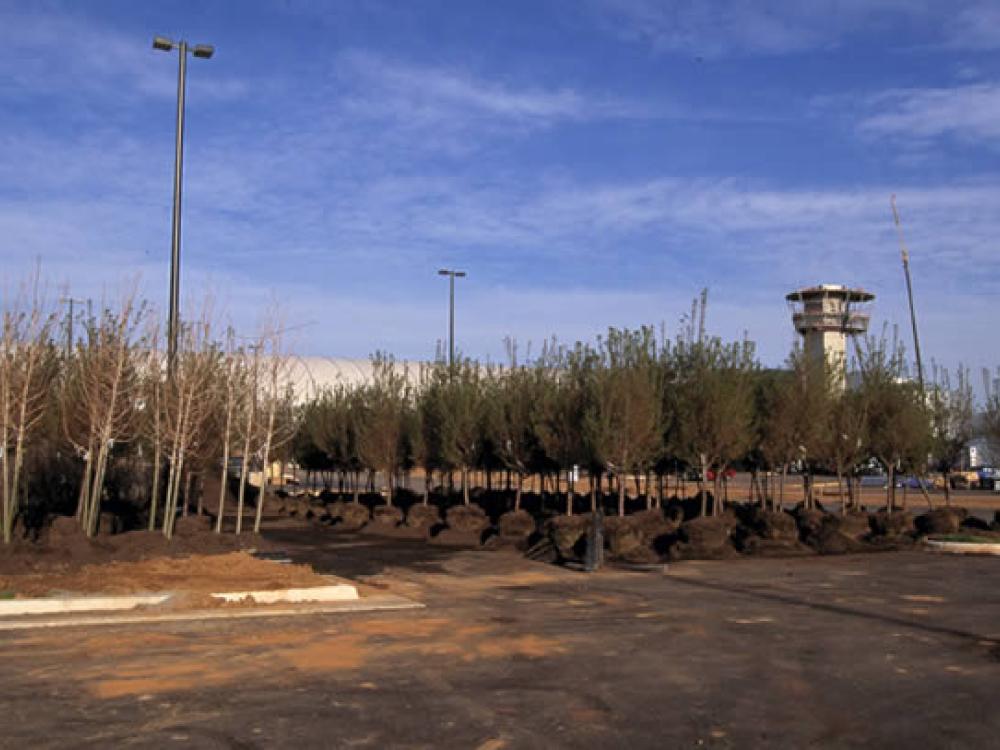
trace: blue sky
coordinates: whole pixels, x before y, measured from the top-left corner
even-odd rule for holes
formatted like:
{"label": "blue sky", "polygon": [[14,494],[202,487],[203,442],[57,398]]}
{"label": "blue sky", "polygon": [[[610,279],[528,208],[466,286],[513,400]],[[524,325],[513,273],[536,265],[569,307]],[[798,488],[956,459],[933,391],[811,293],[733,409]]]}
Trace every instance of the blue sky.
{"label": "blue sky", "polygon": [[609,325],[675,324],[702,287],[709,287],[708,328],[729,338],[748,332],[766,363],[781,363],[793,339],[784,292],[821,282],[863,285],[876,293],[874,327],[897,324],[908,332],[903,281],[889,203],[896,192],[909,246],[926,358],[978,367],[996,364],[1000,181],[1000,3],[971,0],[814,0],[810,2],[656,2],[652,0],[347,2],[12,2],[0,0],[0,247],[7,289],[39,260],[53,290],[67,284],[78,298],[112,293],[134,274],[156,305],[167,298],[176,57],[150,48],[154,33],[217,45],[214,59],[189,61],[182,290],[192,307],[207,293],[240,330],[252,331],[261,311],[277,300],[297,351],[359,357],[381,348],[405,357],[429,357],[447,329],[447,282],[435,274],[442,265],[469,271],[458,287],[458,344],[468,354],[501,358],[507,334],[522,342],[593,337]]}

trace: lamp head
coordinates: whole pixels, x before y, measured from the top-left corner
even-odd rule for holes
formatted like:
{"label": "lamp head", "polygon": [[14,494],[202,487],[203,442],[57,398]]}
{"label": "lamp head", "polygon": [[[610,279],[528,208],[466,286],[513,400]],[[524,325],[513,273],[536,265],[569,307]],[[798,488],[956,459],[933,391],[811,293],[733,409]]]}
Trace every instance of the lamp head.
{"label": "lamp head", "polygon": [[192,54],[196,57],[206,59],[210,59],[214,53],[214,45],[198,44],[193,47]]}
{"label": "lamp head", "polygon": [[173,41],[168,38],[161,36],[155,36],[152,45],[154,49],[165,51],[170,51],[174,48],[175,44]]}

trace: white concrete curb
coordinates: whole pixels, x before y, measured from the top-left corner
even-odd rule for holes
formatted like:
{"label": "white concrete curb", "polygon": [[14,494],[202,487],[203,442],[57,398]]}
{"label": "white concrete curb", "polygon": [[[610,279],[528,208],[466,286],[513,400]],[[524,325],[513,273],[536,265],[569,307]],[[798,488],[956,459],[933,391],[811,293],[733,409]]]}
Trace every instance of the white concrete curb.
{"label": "white concrete curb", "polygon": [[375,611],[421,609],[426,606],[422,603],[394,595],[378,595],[362,599],[311,605],[306,604],[292,607],[246,608],[161,612],[111,613],[107,615],[71,616],[41,618],[31,617],[19,617],[0,621],[0,631],[10,631],[43,628],[103,626],[109,625],[152,624],[182,622],[264,618],[329,614],[343,614]]}
{"label": "white concrete curb", "polygon": [[170,599],[173,594],[167,593],[147,594],[115,596],[68,596],[41,598],[0,600],[0,617],[18,615],[51,614],[90,611],[108,611],[132,609],[138,606],[160,604]]}
{"label": "white concrete curb", "polygon": [[925,539],[924,544],[933,551],[951,554],[972,554],[1000,556],[1000,543],[988,543],[960,542]]}
{"label": "white concrete curb", "polygon": [[278,603],[322,602],[358,600],[359,596],[355,586],[346,584],[339,584],[321,587],[297,588],[277,590],[239,591],[234,592],[212,593],[213,598],[231,602],[235,602],[250,598],[255,602],[263,604]]}
{"label": "white concrete curb", "polygon": [[[163,604],[175,596],[174,591],[165,593],[104,596],[66,596],[0,600],[0,617],[100,611],[117,611],[130,610],[137,607]],[[211,593],[213,598],[229,602],[239,602],[248,598],[259,604],[355,601],[359,599],[357,588],[351,584],[339,583],[326,586],[269,590],[255,590]]]}

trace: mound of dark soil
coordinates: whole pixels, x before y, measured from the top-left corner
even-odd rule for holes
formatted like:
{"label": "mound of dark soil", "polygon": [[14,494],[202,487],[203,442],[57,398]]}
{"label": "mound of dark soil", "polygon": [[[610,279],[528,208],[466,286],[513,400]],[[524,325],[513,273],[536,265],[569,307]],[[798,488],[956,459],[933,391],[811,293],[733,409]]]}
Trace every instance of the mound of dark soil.
{"label": "mound of dark soil", "polygon": [[479,505],[472,504],[468,505],[458,505],[448,509],[446,516],[446,523],[449,529],[459,532],[480,534],[490,526],[490,521],[484,510]]}
{"label": "mound of dark soil", "polygon": [[671,556],[683,559],[717,559],[736,556],[737,552],[731,543],[731,533],[736,525],[736,519],[728,514],[716,517],[710,516],[696,518],[682,524],[678,532],[678,543],[669,548]]}
{"label": "mound of dark soil", "polygon": [[796,542],[799,538],[799,531],[796,518],[787,512],[761,509],[759,506],[755,506],[747,512],[743,522],[746,528],[761,539],[773,541]]}
{"label": "mound of dark soil", "polygon": [[325,503],[322,512],[318,515],[318,520],[323,523],[328,524],[335,523],[340,520],[345,504],[341,499],[336,501]]}
{"label": "mound of dark soil", "polygon": [[793,510],[793,514],[798,530],[800,538],[804,541],[819,534],[827,514],[820,510],[816,509],[808,509],[800,505]]}
{"label": "mound of dark soil", "polygon": [[175,537],[188,537],[212,531],[212,521],[210,517],[205,515],[189,515],[179,517],[175,519],[173,533]]}
{"label": "mound of dark soil", "polygon": [[838,517],[839,523],[838,530],[850,538],[859,541],[864,540],[872,534],[871,519],[867,513],[857,510],[852,510]]}
{"label": "mound of dark soil", "polygon": [[[174,538],[167,540],[160,530],[151,531],[139,530],[89,539],[79,528],[73,517],[61,516],[55,518],[38,542],[19,541],[10,545],[0,545],[0,573],[16,573],[75,570],[86,565],[118,561],[134,561],[160,557],[174,557],[198,554],[219,554],[247,548],[268,549],[272,546],[266,540],[248,533],[238,537],[232,534],[216,534],[209,530],[195,528],[195,523],[187,523],[196,516],[177,519]],[[183,533],[176,533],[177,525],[183,529]]]}
{"label": "mound of dark soil", "polygon": [[523,510],[519,510],[506,513],[500,516],[498,524],[499,536],[504,539],[513,540],[524,540],[535,532],[536,528],[536,524],[534,518],[527,512]]}
{"label": "mound of dark soil", "polygon": [[336,528],[348,531],[356,531],[362,528],[370,519],[370,514],[368,508],[361,504],[353,503],[345,503],[341,511],[339,523],[337,524]]}
{"label": "mound of dark soil", "polygon": [[386,505],[380,505],[373,508],[371,513],[372,517],[372,523],[384,526],[396,526],[402,523],[403,517],[402,510],[398,507]]}
{"label": "mound of dark soil", "polygon": [[[559,554],[564,560],[579,557],[586,542],[587,529],[590,523],[590,515],[580,515],[568,516],[562,515],[551,518],[546,524],[545,530]],[[604,528],[607,528],[607,523],[612,519],[606,519]]]}
{"label": "mound of dark soil", "polygon": [[637,550],[646,546],[644,536],[633,516],[615,516],[605,519],[604,528],[609,549],[613,557],[624,559],[631,554],[637,554]]}
{"label": "mound of dark soil", "polygon": [[786,538],[778,539],[765,538],[753,535],[744,540],[740,550],[749,555],[772,557],[789,557],[815,554],[814,549],[794,539],[790,540]]}
{"label": "mound of dark soil", "polygon": [[417,529],[428,529],[440,523],[441,519],[440,511],[436,506],[432,505],[415,504],[410,507],[406,515],[406,526]]}
{"label": "mound of dark soil", "polygon": [[961,530],[971,530],[979,532],[991,532],[992,528],[991,524],[975,516],[970,516],[963,519],[961,523]]}
{"label": "mound of dark soil", "polygon": [[917,532],[923,535],[938,534],[950,534],[958,532],[965,517],[964,510],[960,513],[958,509],[940,508],[928,512],[915,518],[914,522]]}
{"label": "mound of dark soil", "polygon": [[629,517],[633,526],[640,534],[644,544],[648,545],[655,539],[664,535],[676,532],[682,522],[683,516],[679,510],[675,509],[671,512],[670,517],[666,517],[660,509],[648,509],[633,514]]}
{"label": "mound of dark soil", "polygon": [[482,532],[466,531],[450,528],[443,528],[436,534],[429,537],[429,542],[434,545],[445,546],[468,547],[476,547],[480,546],[482,538]]}
{"label": "mound of dark soil", "polygon": [[912,517],[907,513],[901,512],[888,513],[884,510],[874,514],[871,518],[872,535],[891,539],[895,539],[900,537],[912,535],[915,531]]}

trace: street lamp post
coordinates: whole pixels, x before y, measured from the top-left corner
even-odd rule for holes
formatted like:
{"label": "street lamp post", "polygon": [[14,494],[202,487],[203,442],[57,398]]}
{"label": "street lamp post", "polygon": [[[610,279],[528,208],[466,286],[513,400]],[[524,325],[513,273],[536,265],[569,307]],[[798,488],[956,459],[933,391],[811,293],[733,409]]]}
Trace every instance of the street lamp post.
{"label": "street lamp post", "polygon": [[179,301],[182,175],[187,53],[199,58],[208,59],[215,53],[212,45],[199,44],[191,46],[184,40],[176,41],[159,36],[153,38],[153,48],[162,51],[169,52],[176,48],[179,53],[177,96],[173,207],[170,282],[168,325],[168,367],[172,370],[177,350],[179,323],[178,319]]}
{"label": "street lamp post", "polygon": [[439,275],[449,277],[449,370],[453,371],[454,364],[455,346],[454,325],[455,319],[454,312],[455,308],[454,303],[455,277],[461,278],[466,276],[466,272],[452,269],[439,269]]}
{"label": "street lamp post", "polygon": [[71,356],[74,338],[73,332],[74,322],[74,304],[78,302],[84,304],[85,300],[68,297],[61,297],[59,302],[68,303],[67,334],[65,349],[65,355],[67,359]]}

